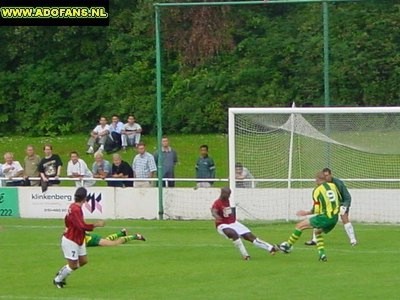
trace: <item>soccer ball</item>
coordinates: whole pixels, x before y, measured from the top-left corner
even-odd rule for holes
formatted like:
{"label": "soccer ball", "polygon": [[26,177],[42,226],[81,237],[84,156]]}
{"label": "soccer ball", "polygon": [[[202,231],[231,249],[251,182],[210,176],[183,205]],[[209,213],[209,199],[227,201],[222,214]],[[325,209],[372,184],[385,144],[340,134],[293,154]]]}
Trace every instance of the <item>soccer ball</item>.
{"label": "soccer ball", "polygon": [[286,242],[282,242],[279,246],[279,248],[282,252],[286,253],[290,253],[291,252],[293,248],[289,243],[285,241]]}

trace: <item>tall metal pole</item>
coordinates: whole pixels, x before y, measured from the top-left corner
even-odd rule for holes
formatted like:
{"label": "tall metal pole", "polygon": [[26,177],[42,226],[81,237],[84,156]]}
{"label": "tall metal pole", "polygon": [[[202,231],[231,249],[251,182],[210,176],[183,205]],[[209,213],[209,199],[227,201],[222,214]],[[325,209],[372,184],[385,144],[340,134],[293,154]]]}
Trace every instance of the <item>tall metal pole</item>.
{"label": "tall metal pole", "polygon": [[[295,119],[295,115],[293,112],[290,116],[290,123],[291,127],[290,134],[289,153],[288,162],[288,183],[287,187],[288,191],[287,204],[287,212],[286,221],[289,221],[289,217],[291,198],[291,189],[292,185],[293,169],[293,149],[294,141]],[[293,101],[292,108],[295,108],[295,104]]]}
{"label": "tall metal pole", "polygon": [[161,61],[161,49],[160,26],[160,7],[156,5],[155,8],[155,24],[156,46],[156,111],[157,125],[158,165],[157,167],[158,171],[158,188],[159,210],[158,214],[160,220],[163,220],[164,213],[163,198],[163,188],[162,184],[163,172],[163,161],[161,139],[162,141],[162,84]]}
{"label": "tall metal pole", "polygon": [[324,106],[330,106],[330,89],[329,70],[330,66],[328,65],[330,64],[329,57],[330,53],[329,52],[329,11],[328,2],[324,1],[322,4],[323,8],[323,29],[324,59]]}
{"label": "tall metal pole", "polygon": [[[330,104],[330,79],[329,74],[330,70],[330,66],[329,35],[329,9],[328,2],[324,1],[322,4],[323,14],[323,41],[324,65],[323,69],[324,75],[324,106],[329,108]],[[326,167],[330,167],[331,148],[329,143],[326,143]],[[330,137],[330,119],[329,114],[325,114],[325,131],[327,136]]]}

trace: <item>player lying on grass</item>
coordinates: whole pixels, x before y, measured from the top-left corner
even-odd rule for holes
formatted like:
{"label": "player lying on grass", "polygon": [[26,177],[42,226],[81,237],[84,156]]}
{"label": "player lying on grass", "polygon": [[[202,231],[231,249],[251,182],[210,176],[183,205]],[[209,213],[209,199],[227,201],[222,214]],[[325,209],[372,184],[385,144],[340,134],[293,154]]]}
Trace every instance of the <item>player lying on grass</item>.
{"label": "player lying on grass", "polygon": [[[322,172],[324,173],[327,182],[330,182],[336,185],[339,193],[340,209],[340,216],[351,245],[354,246],[357,244],[355,233],[353,226],[349,219],[349,212],[351,204],[351,196],[346,186],[343,181],[337,178],[332,176],[332,171],[328,168],[324,168]],[[305,245],[311,246],[316,244],[316,239],[314,232],[312,240],[305,242]]]}
{"label": "player lying on grass", "polygon": [[235,213],[231,207],[229,199],[231,192],[230,188],[224,186],[221,190],[220,197],[213,203],[211,210],[212,215],[215,219],[215,223],[218,233],[233,241],[234,246],[238,248],[242,256],[245,260],[249,260],[250,257],[241,239],[242,238],[252,243],[256,246],[268,252],[273,255],[277,252],[278,248],[274,245],[268,243],[258,238],[244,225],[237,221]]}
{"label": "player lying on grass", "polygon": [[53,280],[54,285],[58,288],[63,288],[65,285],[65,279],[74,271],[88,263],[85,240],[85,235],[87,231],[91,231],[96,227],[102,227],[106,224],[102,220],[92,224],[85,223],[82,210],[82,204],[86,201],[87,191],[84,187],[79,187],[76,191],[74,197],[74,202],[69,207],[64,220],[65,226],[65,230],[62,239],[61,244],[65,259],[67,260],[67,264],[60,269]]}
{"label": "player lying on grass", "polygon": [[93,233],[87,232],[85,236],[85,242],[87,247],[104,246],[117,246],[125,243],[132,240],[137,240],[146,241],[146,240],[143,235],[137,233],[133,235],[128,235],[126,229],[122,229],[122,230],[116,233],[108,235],[107,237],[103,238],[101,235]]}
{"label": "player lying on grass", "polygon": [[328,233],[334,228],[338,221],[339,205],[339,198],[336,186],[332,183],[327,182],[323,171],[316,174],[316,182],[317,186],[313,191],[312,195],[313,199],[313,205],[312,209],[308,211],[302,210],[297,212],[297,216],[305,216],[315,214],[315,216],[303,220],[297,223],[295,229],[287,241],[280,244],[279,247],[283,252],[288,253],[292,250],[293,245],[300,237],[303,231],[302,230],[315,228],[316,241],[320,261],[327,261],[327,257],[325,253],[324,240],[321,233]]}

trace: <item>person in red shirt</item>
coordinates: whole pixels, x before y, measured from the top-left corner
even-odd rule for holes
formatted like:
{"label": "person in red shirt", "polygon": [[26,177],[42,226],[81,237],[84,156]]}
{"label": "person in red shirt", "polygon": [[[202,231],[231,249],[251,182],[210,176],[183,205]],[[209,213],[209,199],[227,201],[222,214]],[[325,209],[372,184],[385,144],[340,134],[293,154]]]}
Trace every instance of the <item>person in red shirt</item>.
{"label": "person in red shirt", "polygon": [[220,196],[213,204],[211,210],[212,215],[215,219],[215,223],[218,233],[233,241],[234,246],[238,248],[242,256],[245,260],[249,260],[250,257],[241,239],[242,238],[252,243],[257,247],[265,250],[273,256],[278,251],[278,247],[276,245],[270,244],[258,238],[244,225],[236,220],[235,210],[230,205],[230,200],[231,190],[227,187],[223,187]]}
{"label": "person in red shirt", "polygon": [[61,244],[64,255],[68,263],[60,269],[53,281],[54,285],[58,288],[63,288],[66,284],[65,279],[75,270],[83,266],[88,263],[85,242],[85,235],[86,231],[92,231],[96,227],[102,227],[106,224],[102,219],[93,224],[88,224],[84,221],[82,209],[82,204],[86,201],[87,191],[84,187],[79,187],[76,191],[74,196],[75,202],[70,205],[64,220],[66,227],[63,234]]}

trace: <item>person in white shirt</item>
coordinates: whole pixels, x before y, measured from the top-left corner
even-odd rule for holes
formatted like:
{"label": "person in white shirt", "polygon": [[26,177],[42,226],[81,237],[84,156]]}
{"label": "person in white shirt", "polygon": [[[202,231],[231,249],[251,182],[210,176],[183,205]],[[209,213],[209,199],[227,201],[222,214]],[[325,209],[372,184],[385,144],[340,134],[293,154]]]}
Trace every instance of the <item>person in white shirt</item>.
{"label": "person in white shirt", "polygon": [[94,153],[95,149],[94,149],[98,144],[99,146],[99,151],[104,151],[104,143],[105,145],[107,139],[110,132],[110,129],[108,124],[107,123],[107,118],[105,117],[101,117],[99,121],[99,125],[96,126],[93,130],[87,144],[89,147],[86,153],[90,154]]}
{"label": "person in white shirt", "polygon": [[125,151],[128,145],[130,146],[137,147],[137,144],[140,142],[142,129],[140,125],[141,124],[136,123],[135,117],[131,114],[128,118],[128,122],[124,125],[122,132],[121,130],[122,136],[121,135],[122,141],[122,146]]}
{"label": "person in white shirt", "polygon": [[76,188],[77,187],[89,187],[94,185],[96,181],[92,180],[86,180],[86,178],[93,178],[93,174],[92,173],[89,169],[85,161],[79,158],[79,154],[75,151],[70,152],[70,159],[68,163],[67,170],[67,176],[73,178],[78,178],[82,180],[75,181]]}
{"label": "person in white shirt", "polygon": [[4,177],[8,178],[5,182],[7,187],[8,186],[19,186],[23,185],[24,180],[19,179],[19,180],[12,179],[15,177],[22,177],[24,173],[24,170],[21,165],[18,161],[13,161],[13,153],[7,151],[4,155],[4,159],[5,163],[2,166],[2,173]]}

